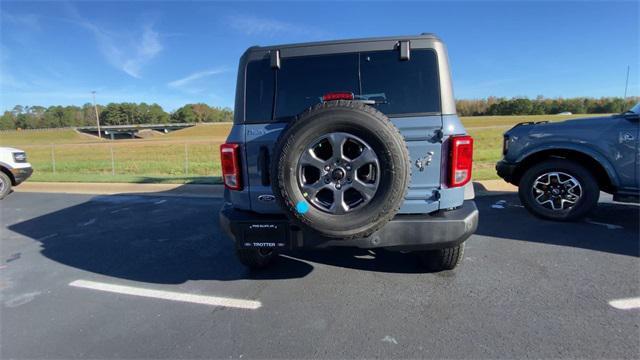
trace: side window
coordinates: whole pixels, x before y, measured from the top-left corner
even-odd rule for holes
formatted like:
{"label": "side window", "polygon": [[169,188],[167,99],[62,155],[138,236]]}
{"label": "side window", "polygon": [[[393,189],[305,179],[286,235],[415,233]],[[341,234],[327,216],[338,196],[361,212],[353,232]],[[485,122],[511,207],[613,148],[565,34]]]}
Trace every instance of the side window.
{"label": "side window", "polygon": [[272,117],[272,113],[275,78],[275,72],[270,66],[269,59],[252,61],[247,64],[246,73],[246,101],[245,116],[247,122],[269,122]]}
{"label": "side window", "polygon": [[348,92],[359,93],[358,68],[358,54],[353,53],[349,54],[341,54],[287,58],[282,58],[281,67],[278,71],[276,110],[276,119],[282,119],[292,117],[302,112],[311,106],[318,103],[323,95],[329,92]]}
{"label": "side window", "polygon": [[428,113],[441,111],[437,60],[435,52],[431,50],[416,49],[411,51],[410,60],[406,61],[399,60],[398,51],[382,51],[361,53],[361,65],[362,97],[377,100],[377,109],[386,114]]}

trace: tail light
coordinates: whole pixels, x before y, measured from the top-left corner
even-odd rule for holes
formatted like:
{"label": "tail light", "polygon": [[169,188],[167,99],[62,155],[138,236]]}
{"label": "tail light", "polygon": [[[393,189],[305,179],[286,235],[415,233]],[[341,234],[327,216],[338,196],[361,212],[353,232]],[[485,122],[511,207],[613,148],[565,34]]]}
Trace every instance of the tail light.
{"label": "tail light", "polygon": [[325,102],[337,100],[353,100],[354,98],[354,94],[350,92],[329,92],[331,93],[327,93],[322,96],[322,101]]}
{"label": "tail light", "polygon": [[450,187],[457,187],[462,186],[469,182],[471,178],[472,172],[473,142],[473,138],[469,136],[455,136],[450,138],[450,160],[449,158],[450,169],[448,185]]}
{"label": "tail light", "polygon": [[220,146],[221,156],[221,163],[223,180],[226,187],[231,190],[241,190],[242,188],[241,170],[240,159],[240,144],[226,143]]}

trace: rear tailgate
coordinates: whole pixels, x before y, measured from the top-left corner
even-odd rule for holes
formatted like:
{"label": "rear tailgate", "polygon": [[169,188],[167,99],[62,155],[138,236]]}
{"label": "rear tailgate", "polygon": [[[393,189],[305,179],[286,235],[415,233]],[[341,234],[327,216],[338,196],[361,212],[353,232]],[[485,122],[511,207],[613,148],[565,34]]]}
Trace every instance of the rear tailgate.
{"label": "rear tailgate", "polygon": [[[425,117],[409,117],[392,119],[393,123],[399,128],[406,141],[409,151],[412,170],[411,180],[405,203],[399,213],[428,213],[438,209],[437,191],[440,185],[441,146],[439,134],[442,122],[440,116],[427,116]],[[262,213],[278,213],[282,212],[275,200],[271,186],[270,164],[273,159],[273,150],[280,135],[287,123],[272,123],[267,125],[263,124],[245,124],[245,154],[249,195],[251,210]],[[416,165],[417,161],[422,163],[421,167]]]}

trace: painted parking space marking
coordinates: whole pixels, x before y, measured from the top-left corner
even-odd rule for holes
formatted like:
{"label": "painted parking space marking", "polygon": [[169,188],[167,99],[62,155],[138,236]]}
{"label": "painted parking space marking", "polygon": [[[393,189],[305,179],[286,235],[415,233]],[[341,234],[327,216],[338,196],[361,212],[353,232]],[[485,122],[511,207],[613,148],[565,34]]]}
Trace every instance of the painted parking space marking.
{"label": "painted parking space marking", "polygon": [[77,280],[69,283],[69,286],[88,289],[128,295],[174,301],[191,303],[204,305],[225,307],[242,309],[255,310],[262,306],[260,301],[247,300],[222,297],[210,296],[168,291],[159,290],[104,283],[85,280]]}
{"label": "painted parking space marking", "polygon": [[585,222],[590,224],[602,226],[606,227],[609,230],[623,229],[623,227],[619,225],[605,223],[593,221],[589,219],[586,219]]}
{"label": "painted parking space marking", "polygon": [[122,208],[111,211],[111,214],[113,214],[123,211],[129,210],[131,208],[125,207],[123,208]]}
{"label": "painted parking space marking", "polygon": [[96,222],[96,218],[93,218],[85,222],[77,224],[80,226],[84,227],[94,224]]}
{"label": "painted parking space marking", "polygon": [[623,310],[640,309],[640,297],[636,297],[634,298],[630,298],[618,299],[609,301],[609,305],[617,309]]}
{"label": "painted parking space marking", "polygon": [[52,233],[54,234],[50,234],[37,239],[35,240],[40,241],[42,241],[47,240],[51,238],[55,237],[59,234],[57,233]]}

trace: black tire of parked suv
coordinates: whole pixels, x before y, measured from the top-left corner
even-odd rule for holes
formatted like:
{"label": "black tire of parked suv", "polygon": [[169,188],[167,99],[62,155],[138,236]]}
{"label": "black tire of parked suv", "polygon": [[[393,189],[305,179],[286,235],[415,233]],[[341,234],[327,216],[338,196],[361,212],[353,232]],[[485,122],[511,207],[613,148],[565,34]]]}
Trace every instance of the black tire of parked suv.
{"label": "black tire of parked suv", "polygon": [[465,244],[463,243],[458,246],[434,250],[420,251],[418,254],[421,265],[430,271],[435,272],[447,270],[452,270],[460,264],[463,258]]}
{"label": "black tire of parked suv", "polygon": [[[394,217],[402,204],[407,191],[411,175],[410,161],[407,146],[401,133],[386,116],[372,107],[356,101],[339,100],[321,103],[312,107],[293,120],[281,135],[275,147],[271,172],[274,176],[272,183],[273,191],[281,206],[291,219],[327,237],[349,239],[366,237],[378,230]],[[369,145],[376,154],[380,166],[378,188],[368,203],[343,214],[336,214],[325,212],[309,204],[309,210],[303,213],[297,211],[296,205],[307,200],[298,186],[297,167],[301,155],[318,136],[336,132],[348,133],[361,139]]]}
{"label": "black tire of parked suv", "polygon": [[[599,197],[599,187],[595,178],[591,172],[576,162],[564,159],[554,158],[539,163],[526,170],[519,182],[519,197],[524,207],[533,214],[541,218],[558,221],[571,221],[579,219],[586,215],[596,207]],[[580,184],[582,193],[575,205],[565,210],[552,210],[544,207],[536,201],[532,192],[532,188],[536,179],[540,176],[550,172],[559,172],[567,174],[575,178]]]}
{"label": "black tire of parked suv", "polygon": [[237,249],[236,254],[240,262],[251,269],[262,269],[270,265],[274,260],[277,256],[276,251],[271,249]]}
{"label": "black tire of parked suv", "polygon": [[1,171],[0,172],[0,200],[4,199],[11,191],[12,182],[8,175]]}

